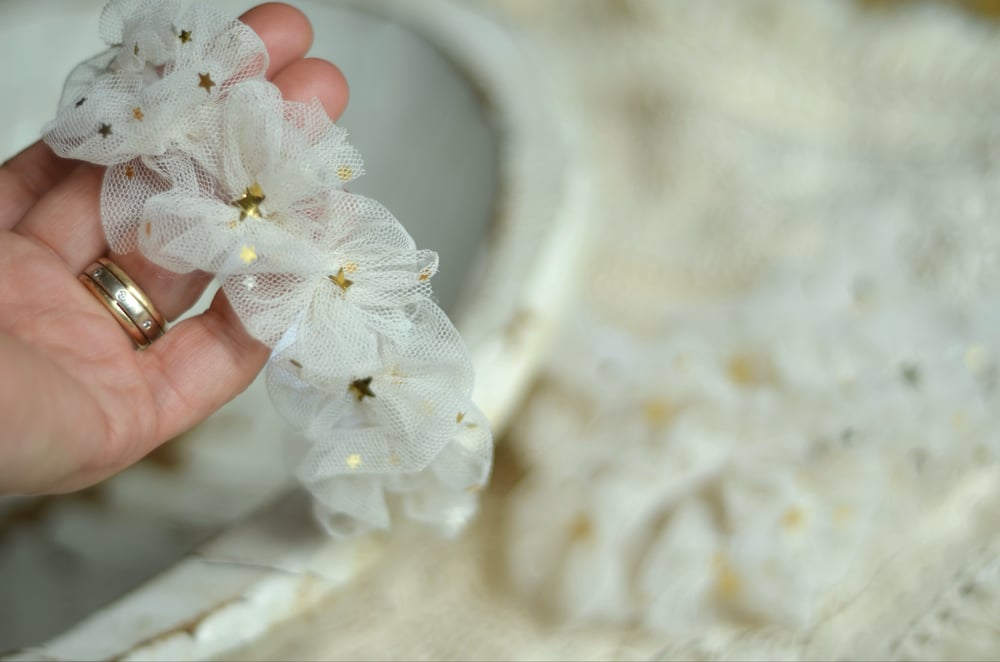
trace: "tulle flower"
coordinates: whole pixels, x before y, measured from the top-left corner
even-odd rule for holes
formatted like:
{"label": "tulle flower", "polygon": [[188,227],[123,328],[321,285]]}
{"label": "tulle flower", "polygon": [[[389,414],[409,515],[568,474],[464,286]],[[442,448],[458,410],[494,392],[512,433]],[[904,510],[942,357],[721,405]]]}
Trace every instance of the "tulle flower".
{"label": "tulle flower", "polygon": [[396,218],[378,202],[349,192],[343,186],[364,172],[361,157],[317,101],[307,104],[283,101],[277,88],[262,79],[267,63],[264,47],[250,29],[199,4],[180,14],[177,2],[112,0],[102,15],[102,36],[113,47],[77,68],[68,81],[58,117],[47,128],[45,139],[60,154],[107,165],[101,200],[102,219],[112,251],[140,250],[150,261],[177,273],[200,271],[214,274],[249,333],[274,349],[267,370],[268,388],[276,408],[299,430],[307,445],[297,476],[314,495],[317,518],[331,534],[345,535],[388,526],[394,499],[404,515],[454,534],[476,513],[476,492],[486,481],[491,467],[492,437],[487,419],[471,400],[473,367],[458,332],[434,301],[430,281],[437,269],[437,254],[419,249]]}
{"label": "tulle flower", "polygon": [[107,165],[124,162],[139,156],[161,154],[173,146],[204,140],[212,123],[197,121],[199,106],[216,101],[243,80],[262,79],[268,63],[267,50],[251,28],[199,2],[183,12],[178,0],[112,0],[101,13],[100,34],[110,48],[73,69],[63,90],[58,117],[43,128],[45,141],[61,156]]}

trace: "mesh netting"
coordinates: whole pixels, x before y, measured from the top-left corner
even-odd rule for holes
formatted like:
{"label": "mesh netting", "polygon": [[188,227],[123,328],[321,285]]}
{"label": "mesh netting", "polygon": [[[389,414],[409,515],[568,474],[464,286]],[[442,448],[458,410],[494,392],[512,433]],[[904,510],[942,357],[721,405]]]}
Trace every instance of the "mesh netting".
{"label": "mesh netting", "polygon": [[201,271],[214,274],[250,334],[275,349],[267,372],[271,395],[278,409],[301,431],[309,446],[299,476],[315,494],[318,519],[334,534],[345,534],[390,524],[384,493],[399,495],[405,514],[454,534],[476,510],[474,492],[486,482],[492,458],[490,425],[471,402],[472,366],[457,331],[433,300],[430,280],[437,270],[437,254],[420,250],[392,214],[375,201],[346,191],[343,185],[364,173],[361,157],[317,101],[308,104],[284,102],[278,89],[263,79],[268,60],[265,46],[250,28],[199,3],[182,12],[179,2],[112,0],[101,15],[101,35],[111,48],[77,67],[68,79],[57,118],[46,126],[44,139],[59,155],[108,165],[101,195],[102,218],[111,249],[118,253],[138,250],[151,261],[176,273]]}

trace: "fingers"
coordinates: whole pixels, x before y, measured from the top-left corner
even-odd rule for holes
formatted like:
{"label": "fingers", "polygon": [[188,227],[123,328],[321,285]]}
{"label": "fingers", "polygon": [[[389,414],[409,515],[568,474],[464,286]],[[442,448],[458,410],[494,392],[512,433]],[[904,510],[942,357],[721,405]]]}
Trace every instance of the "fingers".
{"label": "fingers", "polygon": [[255,31],[267,46],[270,62],[266,76],[270,81],[283,69],[305,55],[311,47],[313,40],[312,26],[304,14],[294,7],[281,3],[274,2],[258,5],[241,16],[240,20]]}
{"label": "fingers", "polygon": [[[267,361],[270,352],[268,348],[248,335],[221,291],[206,312],[180,323],[138,356],[142,373],[149,376],[149,386],[154,399],[159,422],[156,443],[171,439],[198,423],[248,387]],[[144,454],[152,448],[138,449]]]}
{"label": "fingers", "polygon": [[[195,304],[211,280],[211,276],[204,274],[175,274],[156,265],[137,252],[110,256],[146,293],[168,320],[174,320]],[[273,80],[285,99],[295,101],[308,101],[317,97],[334,120],[338,118],[347,104],[348,92],[347,84],[341,71],[331,63],[316,59],[307,59],[298,61],[283,69]]]}
{"label": "fingers", "polygon": [[44,142],[38,141],[7,161],[0,169],[0,230],[9,230],[16,224],[39,198],[50,190],[80,163],[60,158]]}
{"label": "fingers", "polygon": [[[14,197],[0,208],[0,228],[7,229],[14,227],[15,231],[34,238],[56,252],[67,264],[71,271],[78,272],[107,250],[99,214],[100,169],[57,157],[42,143],[36,143],[0,170],[0,194],[7,192]],[[279,3],[268,3],[249,10],[241,19],[257,32],[268,49],[270,63],[268,71],[276,74],[303,56],[311,46],[313,33],[307,18],[298,9]],[[2,225],[4,208],[14,217],[6,227]]]}

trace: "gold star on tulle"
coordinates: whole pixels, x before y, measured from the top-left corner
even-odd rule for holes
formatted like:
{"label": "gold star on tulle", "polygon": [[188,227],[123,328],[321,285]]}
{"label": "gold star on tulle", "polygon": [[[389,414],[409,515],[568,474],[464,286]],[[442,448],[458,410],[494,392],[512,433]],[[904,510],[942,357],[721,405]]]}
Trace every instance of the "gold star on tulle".
{"label": "gold star on tulle", "polygon": [[362,459],[360,455],[355,453],[348,456],[345,461],[348,467],[352,470],[356,470],[362,463]]}
{"label": "gold star on tulle", "polygon": [[366,397],[375,397],[375,395],[372,391],[370,386],[373,379],[371,376],[363,379],[357,379],[350,384],[349,389],[357,398],[360,403]]}
{"label": "gold star on tulle", "polygon": [[337,274],[328,276],[329,280],[341,288],[342,291],[346,292],[349,287],[353,284],[352,280],[346,278],[344,268],[340,268]]}
{"label": "gold star on tulle", "polygon": [[205,89],[207,93],[211,93],[211,88],[217,85],[211,78],[210,73],[206,73],[204,74],[200,73],[198,74],[200,81],[198,87]]}
{"label": "gold star on tulle", "polygon": [[144,118],[144,113],[140,107],[134,107],[132,113],[133,111],[133,118],[141,122]]}
{"label": "gold star on tulle", "polygon": [[104,138],[106,138],[112,134],[112,130],[111,125],[102,123],[99,128],[98,133]]}
{"label": "gold star on tulle", "polygon": [[249,246],[243,246],[240,252],[240,258],[245,264],[249,265],[258,259],[258,255],[256,251],[253,247]]}
{"label": "gold star on tulle", "polygon": [[125,176],[129,179],[134,178],[135,174],[134,167],[130,165],[126,165],[124,172]]}
{"label": "gold star on tulle", "polygon": [[255,183],[246,188],[240,198],[230,204],[240,210],[240,221],[245,220],[248,216],[260,219],[264,218],[259,205],[264,202],[266,197],[259,184]]}
{"label": "gold star on tulle", "polygon": [[191,32],[187,30],[182,30],[178,36],[181,42],[184,44],[188,43],[191,39]]}

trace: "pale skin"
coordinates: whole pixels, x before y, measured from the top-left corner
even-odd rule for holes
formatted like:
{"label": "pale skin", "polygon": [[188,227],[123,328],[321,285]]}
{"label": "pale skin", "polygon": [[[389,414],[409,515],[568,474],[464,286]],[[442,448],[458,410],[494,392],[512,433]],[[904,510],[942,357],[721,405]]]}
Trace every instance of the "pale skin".
{"label": "pale skin", "polygon": [[[0,167],[0,482],[0,494],[60,493],[81,489],[111,476],[198,423],[248,387],[268,359],[269,350],[248,335],[221,293],[205,312],[176,324],[147,350],[139,352],[107,310],[76,279],[97,257],[109,255],[98,212],[102,167],[57,158],[45,144],[36,143]],[[255,7],[240,18],[264,40],[270,54],[269,78],[288,100],[306,101],[317,97],[334,120],[347,105],[348,89],[341,71],[326,61],[304,58],[314,35],[304,14],[284,4],[270,3]],[[131,276],[170,321],[195,305],[210,281],[207,275],[177,275],[164,271],[135,254],[109,256]]]}

